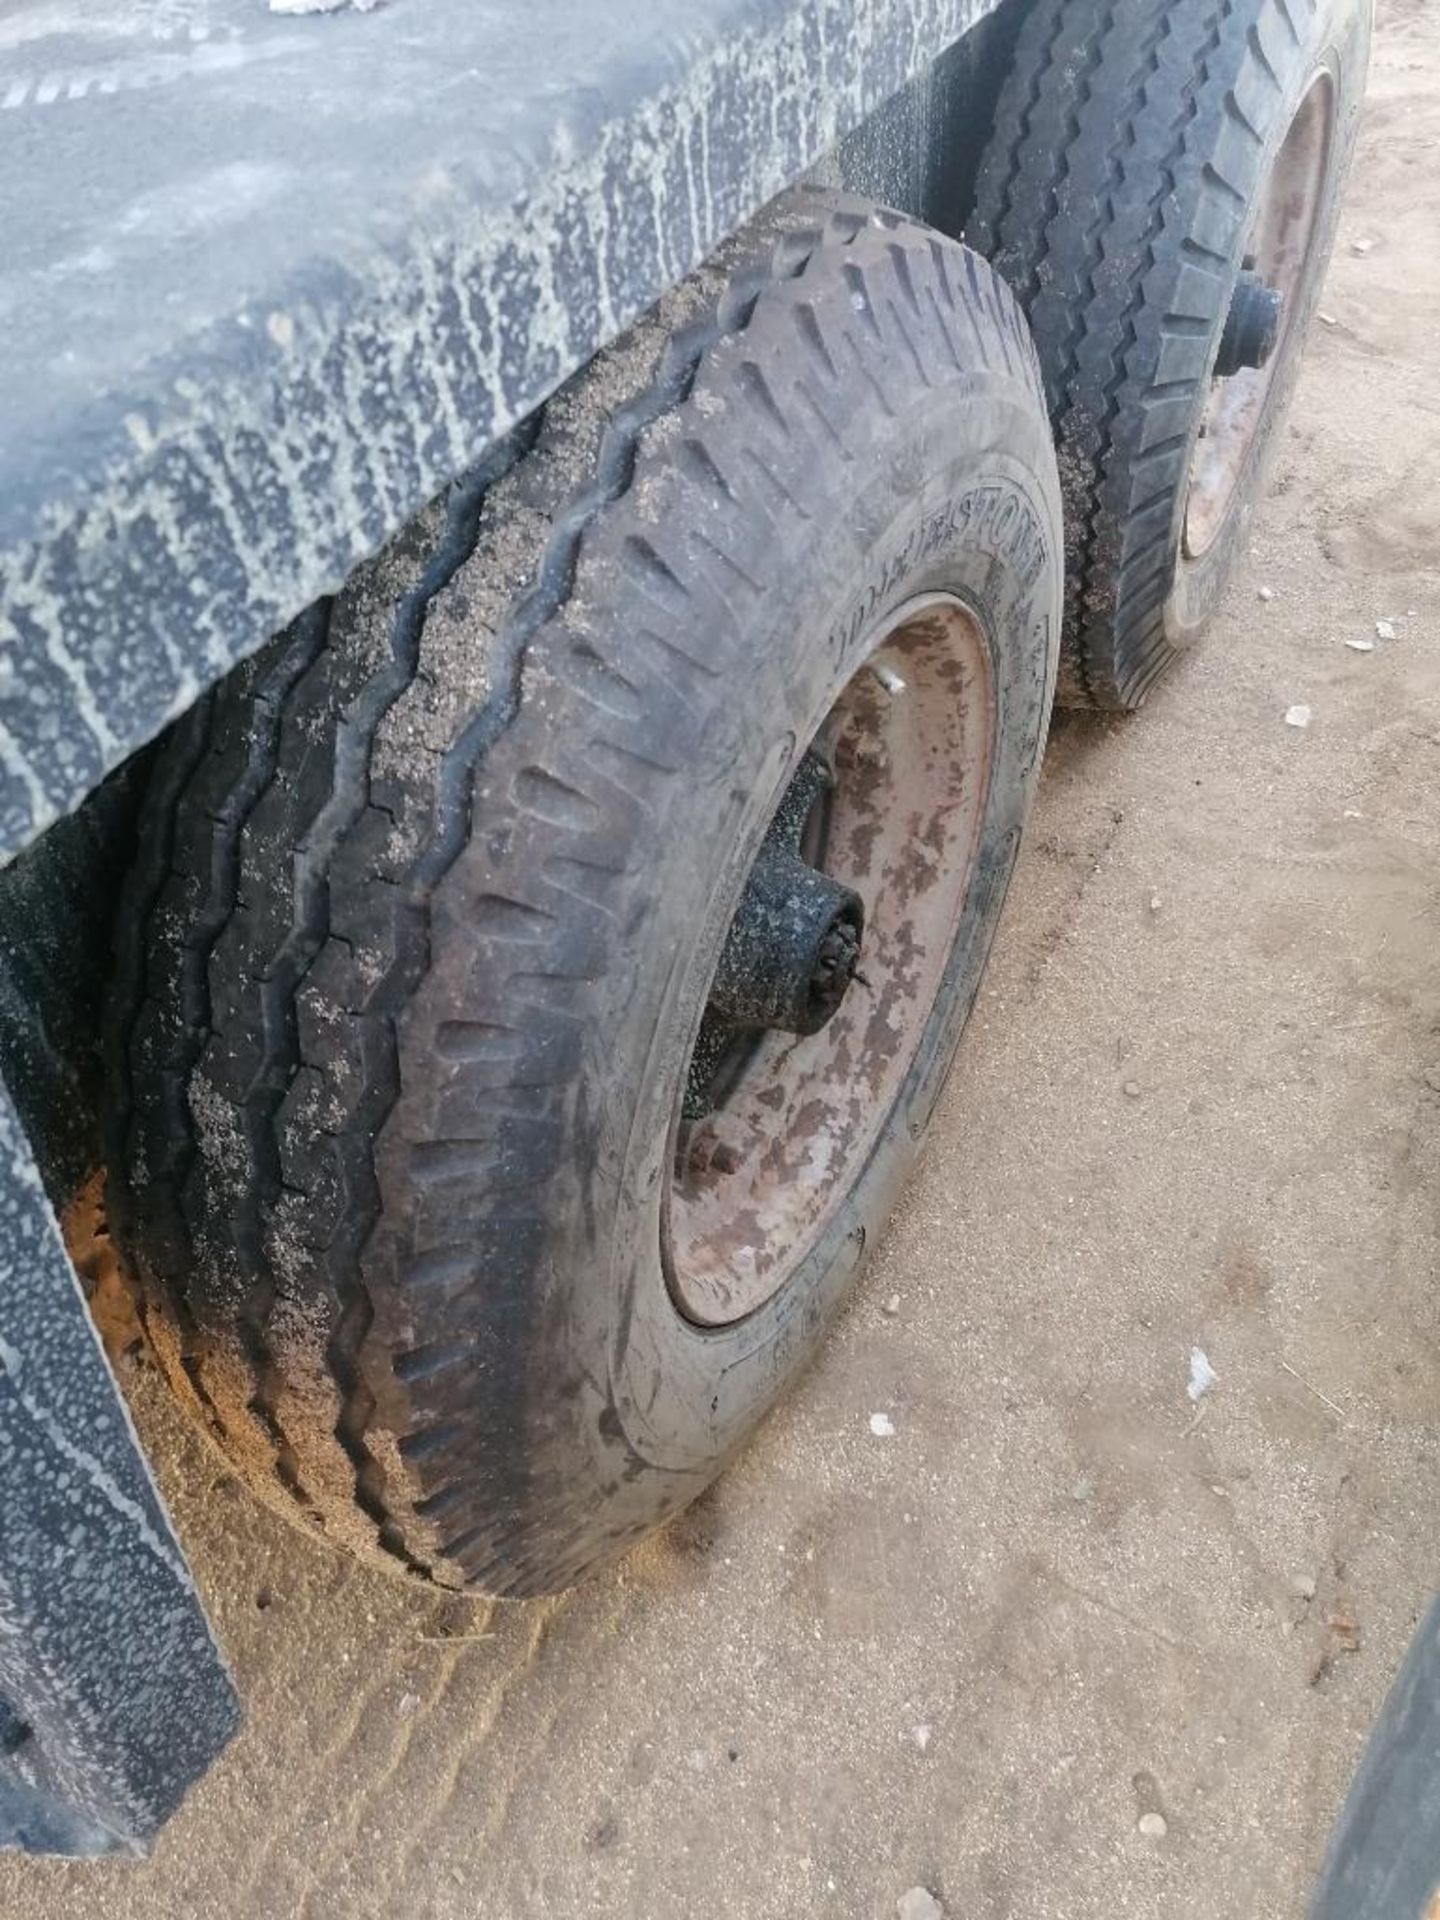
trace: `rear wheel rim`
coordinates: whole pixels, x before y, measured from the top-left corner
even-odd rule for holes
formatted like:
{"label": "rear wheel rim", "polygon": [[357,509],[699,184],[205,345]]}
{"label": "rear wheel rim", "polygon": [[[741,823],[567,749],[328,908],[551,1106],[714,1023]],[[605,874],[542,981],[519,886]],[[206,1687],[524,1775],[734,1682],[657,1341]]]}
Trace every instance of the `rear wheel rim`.
{"label": "rear wheel rim", "polygon": [[703,1117],[676,1101],[660,1221],[662,1260],[671,1297],[682,1315],[701,1326],[724,1327],[749,1316],[780,1292],[815,1247],[865,1167],[928,1036],[970,892],[994,757],[997,705],[991,650],[974,612],[953,596],[933,594],[908,602],[878,630],[862,667],[847,681],[811,744],[833,774],[820,835],[808,829],[807,860],[863,899],[865,924],[856,977],[826,1025],[806,1037],[773,1029],[741,1036]]}
{"label": "rear wheel rim", "polygon": [[1254,455],[1277,376],[1299,317],[1319,229],[1319,218],[1333,135],[1335,90],[1329,73],[1320,73],[1304,95],[1267,170],[1251,222],[1244,258],[1259,279],[1283,298],[1279,337],[1263,366],[1245,368],[1213,382],[1189,474],[1182,541],[1182,557],[1197,562],[1215,546]]}

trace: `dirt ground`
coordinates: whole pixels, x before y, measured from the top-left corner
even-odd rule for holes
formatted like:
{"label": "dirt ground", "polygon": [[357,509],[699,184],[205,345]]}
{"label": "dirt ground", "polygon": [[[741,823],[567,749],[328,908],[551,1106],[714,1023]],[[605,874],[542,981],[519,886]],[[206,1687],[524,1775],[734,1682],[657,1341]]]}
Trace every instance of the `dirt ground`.
{"label": "dirt ground", "polygon": [[[1250,557],[1215,633],[1135,723],[1058,723],[1039,806],[986,989],[912,1192],[820,1365],[713,1495],[610,1579],[555,1603],[498,1608],[430,1595],[349,1565],[254,1505],[142,1376],[138,1410],[248,1710],[247,1727],[142,1864],[0,1863],[5,1920],[368,1920],[891,1918],[907,1888],[929,1887],[953,1920],[1263,1920],[1298,1916],[1366,1731],[1433,1583],[1440,1485],[1440,259],[1440,11],[1423,0],[1384,0],[1361,158],[1304,383]],[[1185,1392],[1194,1345],[1219,1375],[1199,1414]],[[1313,709],[1306,731],[1284,724],[1292,702]]]}

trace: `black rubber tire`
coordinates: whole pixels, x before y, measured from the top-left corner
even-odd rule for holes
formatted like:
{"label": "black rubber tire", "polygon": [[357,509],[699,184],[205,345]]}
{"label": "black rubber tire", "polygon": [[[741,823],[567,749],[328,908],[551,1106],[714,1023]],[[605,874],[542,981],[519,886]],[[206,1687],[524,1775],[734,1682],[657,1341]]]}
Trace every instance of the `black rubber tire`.
{"label": "black rubber tire", "polygon": [[[966,238],[1004,274],[1030,319],[1056,433],[1066,514],[1068,591],[1057,699],[1064,705],[1133,709],[1211,617],[1239,552],[1288,400],[1330,250],[1369,62],[1370,0],[1035,0],[1020,34],[981,171]],[[1313,79],[1327,69],[1335,86],[1335,116],[1309,266],[1279,347],[1268,402],[1223,525],[1198,563],[1182,554],[1187,484],[1250,219],[1268,165]]]}
{"label": "black rubber tire", "polygon": [[[807,1357],[898,1191],[973,1000],[1037,774],[1052,693],[1063,556],[1053,449],[1025,321],[997,278],[964,248],[864,202],[792,197],[555,398],[525,440],[490,462],[184,720],[162,754],[145,811],[112,1019],[114,1228],[144,1279],[162,1355],[250,1476],[338,1536],[445,1581],[512,1595],[561,1588],[608,1559],[705,1488]],[[714,905],[759,844],[777,741],[797,752],[875,615],[932,586],[960,593],[979,611],[994,661],[1000,717],[973,886],[922,1052],[869,1162],[804,1269],[766,1306],[726,1329],[692,1325],[669,1302],[649,1213],[685,1058],[686,1011],[719,950]]]}

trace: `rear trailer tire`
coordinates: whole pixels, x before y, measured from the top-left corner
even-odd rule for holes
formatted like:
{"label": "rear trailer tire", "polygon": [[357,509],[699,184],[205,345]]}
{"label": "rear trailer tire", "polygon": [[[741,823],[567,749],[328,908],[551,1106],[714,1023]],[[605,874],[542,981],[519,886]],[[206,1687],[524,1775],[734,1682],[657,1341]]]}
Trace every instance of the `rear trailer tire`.
{"label": "rear trailer tire", "polygon": [[1029,316],[1054,421],[1066,515],[1067,593],[1058,700],[1069,705],[1133,709],[1210,619],[1240,551],[1293,384],[1329,253],[1355,135],[1368,60],[1372,0],[1137,0],[1122,7],[1085,0],[1036,0],[1022,28],[980,174],[967,237],[1008,280]]}
{"label": "rear trailer tire", "polygon": [[147,803],[113,1011],[112,1207],[170,1371],[250,1477],[331,1534],[449,1583],[520,1595],[567,1586],[703,1490],[810,1354],[909,1167],[978,985],[1036,778],[1052,691],[1062,565],[1057,475],[1037,370],[1019,309],[984,264],[955,244],[860,201],[793,197],[556,396],[521,448],[492,460],[186,718],[163,753]]}

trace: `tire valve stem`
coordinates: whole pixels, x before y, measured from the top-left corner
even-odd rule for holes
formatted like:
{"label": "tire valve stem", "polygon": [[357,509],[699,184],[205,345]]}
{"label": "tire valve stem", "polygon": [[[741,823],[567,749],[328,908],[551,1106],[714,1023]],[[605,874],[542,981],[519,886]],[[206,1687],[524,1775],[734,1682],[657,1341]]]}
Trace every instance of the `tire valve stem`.
{"label": "tire valve stem", "polygon": [[879,661],[869,662],[871,673],[885,692],[893,697],[906,691],[907,682],[890,667]]}

